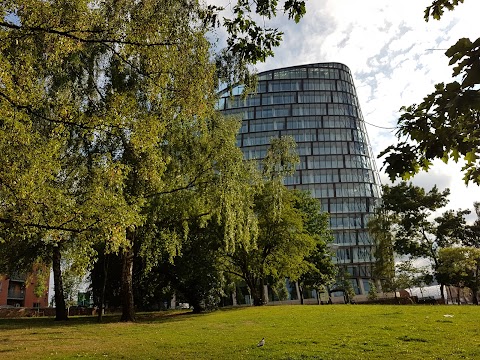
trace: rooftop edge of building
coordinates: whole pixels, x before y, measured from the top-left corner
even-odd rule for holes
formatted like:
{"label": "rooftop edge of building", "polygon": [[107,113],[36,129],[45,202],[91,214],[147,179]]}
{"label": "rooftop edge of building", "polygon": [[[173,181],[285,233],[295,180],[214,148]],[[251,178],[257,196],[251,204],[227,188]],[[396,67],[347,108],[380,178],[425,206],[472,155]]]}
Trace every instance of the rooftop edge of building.
{"label": "rooftop edge of building", "polygon": [[[298,65],[276,68],[259,72],[256,75],[259,82],[264,81],[269,81],[274,79],[279,81],[274,74],[278,74],[285,71],[288,72],[292,72],[296,70],[307,69],[340,69],[348,73],[350,78],[352,78],[351,72],[350,68],[346,65],[342,63],[338,62],[320,62],[318,63],[313,63]],[[225,87],[218,90],[217,94],[222,97],[227,94],[232,95],[240,95],[241,91],[238,91],[238,89],[243,89],[243,84],[237,84],[230,87]],[[289,79],[305,79],[308,77],[306,71],[304,76],[295,76]]]}
{"label": "rooftop edge of building", "polygon": [[351,72],[350,68],[346,65],[344,63],[338,62],[321,62],[317,63],[309,63],[305,64],[288,66],[284,67],[275,68],[267,70],[257,73],[258,76],[268,73],[278,71],[289,70],[299,68],[312,68],[316,67],[333,68],[342,68]]}

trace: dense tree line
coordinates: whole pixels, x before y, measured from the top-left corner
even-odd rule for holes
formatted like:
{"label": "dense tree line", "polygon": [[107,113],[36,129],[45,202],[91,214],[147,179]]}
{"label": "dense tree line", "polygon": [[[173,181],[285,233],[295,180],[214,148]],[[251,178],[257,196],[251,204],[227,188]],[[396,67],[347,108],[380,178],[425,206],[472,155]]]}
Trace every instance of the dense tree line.
{"label": "dense tree line", "polygon": [[[236,119],[224,119],[215,111],[216,89],[219,80],[226,82],[248,79],[248,65],[265,59],[280,42],[282,33],[275,29],[262,31],[252,17],[255,13],[270,19],[281,6],[296,22],[305,12],[304,1],[258,1],[255,7],[241,0],[233,7],[233,19],[218,20],[219,9],[193,0],[110,1],[94,2],[87,0],[74,1],[8,0],[0,5],[0,254],[0,271],[7,273],[31,267],[34,263],[53,264],[57,320],[66,319],[61,258],[68,255],[68,262],[80,272],[94,268],[95,281],[99,284],[98,303],[102,306],[108,289],[119,295],[125,321],[135,320],[134,283],[148,292],[152,277],[169,274],[164,283],[184,293],[198,307],[220,286],[220,252],[231,254],[242,247],[255,249],[261,228],[255,200],[267,183],[251,164],[245,164],[234,141],[240,125]],[[226,26],[229,36],[228,45],[215,66],[206,32],[218,25]],[[115,267],[120,276],[115,279],[107,277]],[[159,267],[170,270],[155,274]],[[237,64],[232,67],[221,58]],[[291,205],[278,201],[277,206]]]}
{"label": "dense tree line", "polygon": [[[444,285],[450,285],[471,288],[473,293],[472,302],[478,303],[477,298],[480,266],[479,245],[480,233],[478,229],[479,219],[472,226],[466,223],[465,216],[471,212],[467,210],[448,210],[436,217],[432,215],[437,211],[442,209],[448,202],[449,189],[440,192],[436,186],[428,191],[410,183],[403,182],[393,186],[384,185],[382,201],[368,225],[371,233],[376,241],[376,256],[375,277],[381,282],[384,289],[390,291],[415,285],[429,284],[435,279],[440,286],[442,298],[445,298]],[[426,259],[430,265],[428,269],[414,269],[411,260]],[[410,261],[395,266],[393,254],[406,256]],[[476,203],[477,210],[480,205]]]}

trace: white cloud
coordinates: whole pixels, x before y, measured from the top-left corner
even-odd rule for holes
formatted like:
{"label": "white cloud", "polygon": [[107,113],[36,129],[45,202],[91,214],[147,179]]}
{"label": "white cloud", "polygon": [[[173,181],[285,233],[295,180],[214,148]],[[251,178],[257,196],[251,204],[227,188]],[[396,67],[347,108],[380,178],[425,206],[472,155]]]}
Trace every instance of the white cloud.
{"label": "white cloud", "polygon": [[[416,0],[392,1],[378,0],[359,1],[348,0],[307,1],[307,14],[298,25],[281,17],[271,25],[280,27],[285,33],[282,45],[274,51],[276,56],[257,66],[259,71],[288,66],[328,61],[344,63],[352,70],[365,122],[378,126],[392,127],[396,124],[401,106],[420,102],[424,96],[432,92],[434,83],[451,80],[452,70],[443,51],[462,37],[479,38],[480,28],[477,24],[480,11],[480,1],[471,0],[459,5],[455,11],[445,13],[441,21],[431,20],[427,23],[423,18],[425,7],[431,4],[431,0],[420,1]],[[472,208],[473,201],[480,201],[480,188],[472,184],[467,187],[463,183],[460,165],[454,163],[444,164],[438,161],[428,173],[421,173],[414,178],[415,183],[428,188],[436,184],[441,188],[449,186],[451,190],[450,208]],[[366,124],[374,156],[396,141],[393,132]],[[377,163],[380,169],[381,159]]]}

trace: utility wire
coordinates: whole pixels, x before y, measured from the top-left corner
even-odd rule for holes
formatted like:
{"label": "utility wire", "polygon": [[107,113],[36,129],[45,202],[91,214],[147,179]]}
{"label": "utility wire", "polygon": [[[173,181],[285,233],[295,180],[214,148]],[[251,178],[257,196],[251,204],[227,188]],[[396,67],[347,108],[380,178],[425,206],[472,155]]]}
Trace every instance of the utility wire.
{"label": "utility wire", "polygon": [[377,127],[378,128],[390,130],[394,130],[398,128],[396,127],[385,127],[373,124],[368,122],[364,120],[365,123],[371,126]]}

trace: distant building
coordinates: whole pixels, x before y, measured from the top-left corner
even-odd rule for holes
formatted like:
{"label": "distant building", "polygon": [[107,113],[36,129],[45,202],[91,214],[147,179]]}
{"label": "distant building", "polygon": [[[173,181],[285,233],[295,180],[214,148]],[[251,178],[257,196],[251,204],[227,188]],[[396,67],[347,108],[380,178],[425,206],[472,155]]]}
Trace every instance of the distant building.
{"label": "distant building", "polygon": [[[374,255],[374,245],[366,227],[368,219],[380,197],[380,183],[351,74],[347,66],[337,63],[320,63],[277,69],[260,73],[256,93],[243,98],[241,85],[234,88],[232,94],[228,91],[221,92],[218,107],[224,114],[239,114],[243,116],[243,123],[237,141],[246,159],[264,159],[271,138],[290,135],[297,141],[300,163],[294,175],[286,179],[285,185],[292,188],[310,191],[313,197],[320,199],[323,210],[330,213],[330,222],[335,238],[336,264],[344,271],[348,271],[356,294],[368,294]],[[332,295],[344,296],[340,292]]]}
{"label": "distant building", "polygon": [[0,307],[10,306],[17,307],[39,308],[48,307],[48,289],[49,279],[45,279],[45,291],[41,297],[37,297],[34,292],[37,282],[37,277],[33,274],[28,275],[25,274],[15,273],[9,276],[5,275],[0,275]]}

